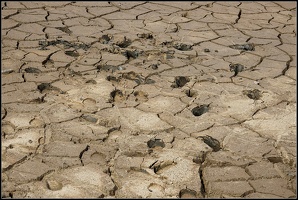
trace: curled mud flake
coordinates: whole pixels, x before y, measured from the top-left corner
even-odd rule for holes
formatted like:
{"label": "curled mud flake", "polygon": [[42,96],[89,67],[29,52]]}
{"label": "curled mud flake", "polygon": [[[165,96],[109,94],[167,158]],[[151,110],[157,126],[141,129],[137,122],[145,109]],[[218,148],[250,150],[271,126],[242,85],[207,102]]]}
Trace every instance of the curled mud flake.
{"label": "curled mud flake", "polygon": [[242,93],[247,96],[251,99],[258,100],[262,97],[262,92],[260,90],[256,89],[252,90],[243,90]]}
{"label": "curled mud flake", "polygon": [[55,180],[48,180],[46,181],[47,187],[48,189],[54,191],[61,190],[63,186],[62,183],[59,182]]}
{"label": "curled mud flake", "polygon": [[158,139],[152,138],[154,139],[150,139],[147,143],[147,145],[149,148],[153,148],[159,146],[163,148],[165,147],[165,144],[162,139]]}
{"label": "curled mud flake", "polygon": [[255,45],[251,43],[246,43],[248,44],[240,44],[230,45],[229,47],[233,49],[248,51],[254,51],[255,49]]}
{"label": "curled mud flake", "polygon": [[192,50],[192,45],[188,44],[174,44],[173,47],[178,50],[183,51],[188,51]]}
{"label": "curled mud flake", "polygon": [[138,34],[136,35],[140,38],[150,39],[153,39],[153,35],[150,33],[144,33],[140,34]]}
{"label": "curled mud flake", "polygon": [[194,116],[200,116],[205,113],[209,111],[209,105],[211,104],[205,105],[207,104],[202,104],[204,105],[198,106],[192,109],[192,112]]}
{"label": "curled mud flake", "polygon": [[86,119],[84,120],[94,123],[96,123],[98,119],[89,115],[84,115],[80,118]]}
{"label": "curled mud flake", "polygon": [[230,71],[233,72],[234,71],[235,72],[233,76],[230,77],[235,77],[238,73],[244,70],[244,66],[240,64],[230,64],[229,67],[230,67]]}
{"label": "curled mud flake", "polygon": [[73,51],[65,51],[65,54],[72,57],[78,57],[79,55],[79,53],[75,50]]}
{"label": "curled mud flake", "polygon": [[125,97],[121,90],[115,89],[117,90],[112,91],[110,94],[112,102],[120,102],[126,99],[125,98]]}
{"label": "curled mud flake", "polygon": [[40,72],[42,71],[37,68],[31,67],[29,67],[25,69],[25,72],[28,73],[42,73]]}
{"label": "curled mud flake", "polygon": [[197,192],[193,190],[189,189],[182,189],[179,193],[179,198],[197,198]]}
{"label": "curled mud flake", "polygon": [[174,78],[176,79],[175,80],[173,84],[172,85],[173,88],[182,87],[188,82],[191,80],[187,77],[182,76],[178,76]]}
{"label": "curled mud flake", "polygon": [[95,80],[91,79],[89,80],[87,80],[86,83],[96,84],[97,82]]}
{"label": "curled mud flake", "polygon": [[204,136],[198,136],[203,139],[203,142],[213,149],[214,152],[216,152],[220,150],[221,149],[220,144],[220,142],[216,139],[208,135]]}

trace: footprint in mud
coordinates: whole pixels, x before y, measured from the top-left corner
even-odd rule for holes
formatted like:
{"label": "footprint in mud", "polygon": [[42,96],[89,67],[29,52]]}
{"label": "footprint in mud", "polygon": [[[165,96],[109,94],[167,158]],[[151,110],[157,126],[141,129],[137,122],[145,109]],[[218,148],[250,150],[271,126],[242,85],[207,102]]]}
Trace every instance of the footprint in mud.
{"label": "footprint in mud", "polygon": [[179,198],[197,198],[197,192],[193,190],[189,189],[182,189],[179,193]]}
{"label": "footprint in mud", "polygon": [[129,72],[123,73],[121,77],[125,79],[132,80],[136,82],[138,84],[144,83],[145,82],[144,78],[143,78],[138,74],[133,71],[131,71]]}
{"label": "footprint in mud", "polygon": [[162,173],[169,168],[171,168],[171,167],[176,165],[177,163],[173,161],[169,160],[163,161],[157,161],[159,160],[156,161],[148,167],[152,169],[153,169],[154,173],[156,174],[160,174]]}
{"label": "footprint in mud", "polygon": [[158,64],[153,64],[148,67],[152,68],[153,70],[157,70],[158,68]]}
{"label": "footprint in mud", "polygon": [[136,97],[135,101],[147,101],[148,99],[148,94],[142,91],[135,91],[134,93],[135,99]]}
{"label": "footprint in mud", "polygon": [[192,50],[192,45],[186,44],[181,44],[183,43],[179,44],[174,44],[173,47],[178,50],[183,51],[188,51]]}
{"label": "footprint in mud", "polygon": [[84,83],[96,84],[98,83],[94,80],[92,79],[88,80]]}
{"label": "footprint in mud", "polygon": [[203,139],[203,142],[213,149],[214,152],[216,152],[220,150],[221,149],[220,144],[220,142],[216,139],[208,135],[204,136],[198,136]]}
{"label": "footprint in mud", "polygon": [[262,92],[260,90],[256,89],[252,90],[243,90],[242,93],[247,96],[251,99],[258,100],[262,97]]}
{"label": "footprint in mud", "polygon": [[255,49],[255,45],[251,43],[246,43],[248,44],[240,44],[230,45],[229,47],[233,49],[248,51],[254,51]]}
{"label": "footprint in mud", "polygon": [[127,57],[128,61],[130,58],[136,59],[141,53],[141,52],[137,50],[131,51],[132,50],[127,50],[122,54]]}
{"label": "footprint in mud", "polygon": [[121,102],[125,100],[125,97],[121,90],[115,89],[117,90],[115,90],[110,93],[111,101],[114,102]]}
{"label": "footprint in mud", "polygon": [[83,119],[92,123],[96,123],[98,119],[90,115],[84,115],[80,117],[83,118]]}
{"label": "footprint in mud", "polygon": [[25,69],[25,72],[28,73],[42,73],[40,72],[42,71],[37,68],[31,67],[29,67]]}
{"label": "footprint in mud", "polygon": [[174,88],[180,87],[183,87],[186,83],[190,81],[191,80],[187,77],[182,76],[178,76],[176,77],[175,78],[174,83],[170,86]]}
{"label": "footprint in mud", "polygon": [[136,35],[140,38],[150,39],[153,39],[153,35],[150,33],[144,33],[140,34],[138,34]]}
{"label": "footprint in mud", "polygon": [[100,40],[100,43],[104,44],[108,44],[109,42],[110,40],[111,42],[112,36],[108,35],[103,35]]}
{"label": "footprint in mud", "polygon": [[119,70],[124,70],[125,68],[120,66],[106,65],[99,65],[96,67],[98,70],[99,71],[114,72],[118,70],[121,71]]}
{"label": "footprint in mud", "polygon": [[107,80],[111,82],[118,83],[119,82],[121,78],[120,78],[114,76],[110,76],[110,75],[106,77],[106,81]]}
{"label": "footprint in mud", "polygon": [[210,104],[206,105],[207,104],[202,104],[204,105],[194,107],[192,110],[193,115],[196,116],[200,116],[205,113],[209,111],[209,108]]}
{"label": "footprint in mud", "polygon": [[43,93],[43,91],[50,91],[48,90],[57,91],[61,93],[61,94],[64,93],[60,88],[55,87],[50,84],[52,83],[42,83],[38,85],[37,88],[40,92],[41,93]]}
{"label": "footprint in mud", "polygon": [[174,57],[175,51],[174,50],[170,50],[166,52],[163,54],[165,60],[169,59],[173,59],[175,56]]}
{"label": "footprint in mud", "polygon": [[229,67],[230,67],[230,71],[233,72],[234,71],[235,72],[233,76],[230,77],[235,77],[238,73],[244,70],[244,66],[240,64],[230,64]]}
{"label": "footprint in mud", "polygon": [[189,97],[193,97],[197,95],[197,93],[193,90],[189,89],[185,91],[185,94]]}
{"label": "footprint in mud", "polygon": [[131,40],[126,38],[126,36],[125,36],[122,38],[124,39],[118,42],[116,42],[116,45],[120,47],[121,48],[125,48],[129,46],[132,42]]}
{"label": "footprint in mud", "polygon": [[158,146],[164,148],[165,146],[165,144],[162,139],[158,139],[155,138],[151,139],[147,142],[147,146],[150,148],[153,148]]}

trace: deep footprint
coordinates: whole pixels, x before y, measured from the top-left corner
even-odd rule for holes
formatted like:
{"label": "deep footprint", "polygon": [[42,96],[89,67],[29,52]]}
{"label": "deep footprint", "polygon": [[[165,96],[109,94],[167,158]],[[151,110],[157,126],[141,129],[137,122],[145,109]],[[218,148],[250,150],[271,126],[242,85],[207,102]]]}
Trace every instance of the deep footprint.
{"label": "deep footprint", "polygon": [[213,149],[214,152],[216,152],[220,150],[221,149],[220,144],[220,142],[216,139],[208,135],[204,136],[198,136],[203,139],[204,143],[206,144]]}
{"label": "deep footprint", "polygon": [[182,87],[188,82],[190,81],[188,77],[180,76],[176,76],[178,77],[175,77],[174,83],[172,85],[173,88]]}
{"label": "deep footprint", "polygon": [[205,103],[204,105],[198,106],[192,109],[192,112],[194,116],[200,116],[205,113],[209,111],[209,105],[211,104],[206,105]]}
{"label": "deep footprint", "polygon": [[149,148],[153,148],[159,146],[163,148],[165,147],[165,142],[164,144],[163,140],[159,139],[157,139],[153,138],[155,139],[150,139],[147,143],[147,145]]}
{"label": "deep footprint", "polygon": [[240,44],[230,45],[229,47],[233,49],[248,51],[254,51],[255,49],[255,48],[254,44],[250,43],[246,44]]}

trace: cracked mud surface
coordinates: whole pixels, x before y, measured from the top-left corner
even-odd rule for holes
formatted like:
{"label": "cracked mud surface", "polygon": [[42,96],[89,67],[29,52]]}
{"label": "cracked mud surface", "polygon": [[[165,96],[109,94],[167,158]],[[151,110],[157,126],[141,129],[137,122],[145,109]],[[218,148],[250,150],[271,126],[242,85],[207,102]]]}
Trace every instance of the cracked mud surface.
{"label": "cracked mud surface", "polygon": [[228,198],[232,197],[251,198],[296,198],[296,2],[87,2],[5,2],[1,1],[2,31],[1,43],[2,57],[1,77],[2,81],[1,127],[2,155],[2,198],[156,198]]}

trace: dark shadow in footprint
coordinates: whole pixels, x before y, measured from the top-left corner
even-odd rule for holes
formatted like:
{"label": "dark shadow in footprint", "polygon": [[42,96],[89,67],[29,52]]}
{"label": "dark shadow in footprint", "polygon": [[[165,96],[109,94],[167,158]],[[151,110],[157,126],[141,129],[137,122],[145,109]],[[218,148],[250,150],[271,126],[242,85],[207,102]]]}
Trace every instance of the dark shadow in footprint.
{"label": "dark shadow in footprint", "polygon": [[150,148],[155,148],[153,147],[159,146],[163,148],[165,147],[165,144],[162,139],[158,139],[154,138],[152,139],[151,139],[147,142],[147,146]]}
{"label": "dark shadow in footprint", "polygon": [[153,70],[157,70],[158,68],[158,64],[153,64],[148,67],[152,68]]}
{"label": "dark shadow in footprint", "polygon": [[94,123],[96,123],[98,119],[89,115],[84,115],[80,118],[86,119],[84,120]]}
{"label": "dark shadow in footprint", "polygon": [[100,40],[100,43],[104,44],[108,44],[109,42],[112,38],[108,35],[103,35]]}
{"label": "dark shadow in footprint", "polygon": [[188,51],[192,50],[192,45],[186,44],[174,44],[173,47],[178,50],[183,51]]}
{"label": "dark shadow in footprint", "polygon": [[234,75],[230,77],[235,77],[238,73],[244,70],[244,66],[240,64],[230,64],[229,67],[230,67],[230,71],[233,72],[234,70]]}
{"label": "dark shadow in footprint", "polygon": [[230,45],[229,47],[233,49],[248,51],[254,51],[255,49],[255,45],[251,43],[246,43],[248,44],[240,44]]}
{"label": "dark shadow in footprint", "polygon": [[242,93],[247,96],[251,99],[258,100],[262,97],[262,92],[260,90],[256,89],[252,90],[243,90]]}
{"label": "dark shadow in footprint", "polygon": [[114,102],[120,102],[124,100],[125,98],[121,90],[117,89],[116,89],[110,93],[111,101]]}
{"label": "dark shadow in footprint", "polygon": [[213,149],[214,152],[216,152],[220,150],[221,149],[220,144],[220,142],[216,139],[208,135],[204,136],[198,136],[203,139],[204,143],[206,144]]}
{"label": "dark shadow in footprint", "polygon": [[147,101],[148,99],[148,94],[142,91],[136,91],[133,93],[136,99],[134,100],[137,101]]}
{"label": "dark shadow in footprint", "polygon": [[200,116],[205,113],[209,111],[209,105],[211,104],[205,105],[207,104],[202,104],[204,105],[198,106],[192,109],[192,112],[194,116]]}
{"label": "dark shadow in footprint", "polygon": [[128,57],[126,58],[128,59],[132,58],[136,59],[139,55],[139,52],[136,50],[132,51],[128,50],[124,52],[124,56]]}
{"label": "dark shadow in footprint", "polygon": [[115,71],[121,69],[117,66],[109,65],[98,65],[97,67],[98,71],[115,72]]}
{"label": "dark shadow in footprint", "polygon": [[140,38],[150,39],[153,39],[153,35],[150,33],[144,33],[140,34],[138,34],[136,35]]}
{"label": "dark shadow in footprint", "polygon": [[185,91],[185,93],[188,97],[192,97],[196,95],[196,92],[193,90],[189,89]]}
{"label": "dark shadow in footprint", "polygon": [[124,40],[116,44],[118,46],[121,48],[125,48],[129,46],[132,42],[129,38],[128,40],[125,36]]}
{"label": "dark shadow in footprint", "polygon": [[177,76],[176,78],[175,76],[175,80],[171,87],[175,88],[179,87],[183,87],[186,83],[190,81],[188,77],[181,76]]}
{"label": "dark shadow in footprint", "polygon": [[113,82],[119,82],[120,81],[119,78],[118,78],[114,76],[110,76],[110,75],[106,77],[106,80]]}
{"label": "dark shadow in footprint", "polygon": [[49,89],[52,87],[50,83],[42,83],[37,86],[38,90],[42,93],[44,90]]}
{"label": "dark shadow in footprint", "polygon": [[79,53],[75,50],[73,51],[65,51],[65,54],[72,57],[78,57],[79,55]]}
{"label": "dark shadow in footprint", "polygon": [[52,86],[51,83],[42,83],[38,85],[37,88],[40,92],[40,93],[44,93],[42,92],[48,90],[57,91],[61,93],[62,94],[66,92],[64,92],[59,88]]}
{"label": "dark shadow in footprint", "polygon": [[84,83],[96,84],[98,83],[94,80],[92,79],[88,80]]}
{"label": "dark shadow in footprint", "polygon": [[40,72],[42,71],[37,68],[31,67],[29,67],[25,69],[25,72],[28,73],[42,73]]}

